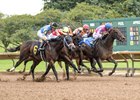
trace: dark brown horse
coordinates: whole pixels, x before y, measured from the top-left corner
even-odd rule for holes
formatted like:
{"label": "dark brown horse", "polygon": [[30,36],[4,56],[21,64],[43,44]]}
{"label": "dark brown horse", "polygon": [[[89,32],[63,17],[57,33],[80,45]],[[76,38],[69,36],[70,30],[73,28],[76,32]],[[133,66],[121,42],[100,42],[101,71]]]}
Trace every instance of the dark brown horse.
{"label": "dark brown horse", "polygon": [[[79,42],[83,40],[83,38],[79,35],[75,35],[77,34],[73,35],[72,39],[73,37],[73,41],[77,48],[77,52],[80,52],[80,54],[76,56],[73,56],[73,59],[75,59],[79,70],[81,70],[81,67],[85,68],[84,67],[88,70],[88,71],[90,75],[91,71],[90,67],[87,67],[83,62],[83,60],[87,60],[91,62],[90,63],[92,69],[96,69],[96,67],[94,66],[96,62],[95,61],[92,55],[92,50],[90,46],[89,48],[89,46],[85,44],[87,47],[88,48],[84,48],[86,49],[86,53],[85,50],[83,50],[83,45],[79,45]],[[102,74],[96,70],[91,70],[94,71],[100,75],[101,77],[102,75]],[[92,34],[91,32],[90,35]]]}
{"label": "dark brown horse", "polygon": [[[51,67],[55,75],[56,79],[57,80],[58,80],[57,73],[54,66],[54,64],[58,59],[60,54],[62,57],[63,61],[68,63],[70,65],[76,70],[79,72],[78,70],[72,62],[67,55],[67,53],[63,53],[63,56],[62,53],[62,49],[63,51],[64,52],[66,48],[73,49],[74,45],[70,45],[72,44],[71,41],[67,41],[71,39],[66,38],[68,37],[61,36],[56,39],[50,40],[49,44],[45,47],[45,55],[46,55],[44,60],[48,62],[49,62],[48,66],[45,73],[42,76],[43,79],[47,73],[48,73]],[[34,70],[37,65],[42,61],[41,56],[38,54],[40,53],[34,54],[34,50],[33,52],[35,46],[38,46],[39,42],[37,41],[28,41],[24,43],[23,43],[20,48],[20,58],[18,62],[17,62],[15,66],[10,69],[7,70],[10,71],[16,70],[15,69],[16,67],[24,61],[29,60],[27,59],[32,59],[33,61],[33,65],[31,67],[29,74],[33,73],[32,74],[33,80],[34,78]]]}
{"label": "dark brown horse", "polygon": [[[108,34],[104,35],[102,39],[97,39],[95,42],[93,47],[90,47],[84,43],[81,46],[81,48],[83,52],[84,56],[86,56],[89,60],[91,64],[94,71],[95,72],[103,72],[103,70],[101,60],[106,60],[115,64],[114,68],[113,68],[112,72],[109,73],[109,75],[112,75],[114,73],[117,66],[117,62],[112,58],[113,48],[113,43],[115,39],[116,39],[123,42],[125,39],[124,35],[117,29],[113,28],[115,29],[110,29],[108,32]],[[94,59],[95,59],[97,63],[100,68],[101,69],[97,71],[97,68],[96,70]]]}
{"label": "dark brown horse", "polygon": [[[63,70],[63,74],[65,77],[65,72],[63,67],[61,63],[63,60],[61,57],[63,57],[63,53],[67,53],[67,57],[68,55],[72,62],[73,58],[75,60],[76,58],[76,62],[79,70],[80,70],[80,66],[81,66],[85,67],[88,71],[90,73],[91,72],[90,68],[83,64],[82,60],[79,59],[82,58],[83,54],[77,42],[76,37],[77,36],[72,36],[73,42],[75,45],[76,46],[74,50],[69,49],[71,48],[68,49],[68,46],[66,50],[65,46],[61,51],[61,55],[60,55],[58,60],[57,60],[59,65]],[[26,63],[29,61],[32,61],[34,59],[30,57],[28,59],[24,60],[24,69],[21,71],[19,72],[21,73],[25,72],[26,67]],[[69,70],[68,72],[69,68],[68,70],[69,66],[68,68],[68,63],[65,62],[65,67],[67,76],[67,80],[69,80]],[[13,49],[18,49],[20,48],[15,48],[10,50],[11,51],[16,51]]]}

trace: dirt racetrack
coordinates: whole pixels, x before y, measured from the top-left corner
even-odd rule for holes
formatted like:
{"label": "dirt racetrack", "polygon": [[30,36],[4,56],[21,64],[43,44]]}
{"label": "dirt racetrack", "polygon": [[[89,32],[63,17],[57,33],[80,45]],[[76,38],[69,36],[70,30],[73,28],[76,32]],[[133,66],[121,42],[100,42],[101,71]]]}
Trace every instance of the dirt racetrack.
{"label": "dirt racetrack", "polygon": [[[20,77],[22,77],[22,75],[17,73],[10,73],[2,72],[4,73],[0,73],[0,100],[140,100],[140,76],[138,75],[134,77],[124,77],[124,75],[117,75],[109,76],[105,75],[104,77],[101,77],[97,75],[83,75],[77,76],[77,80],[69,80],[71,81],[61,80],[60,82],[56,82],[53,75],[49,74],[48,76],[52,78],[51,79],[47,78],[45,82],[33,82],[30,75],[26,80],[22,81],[16,80]],[[39,77],[42,74],[38,73],[35,77]],[[61,79],[62,75],[59,74],[59,78]]]}

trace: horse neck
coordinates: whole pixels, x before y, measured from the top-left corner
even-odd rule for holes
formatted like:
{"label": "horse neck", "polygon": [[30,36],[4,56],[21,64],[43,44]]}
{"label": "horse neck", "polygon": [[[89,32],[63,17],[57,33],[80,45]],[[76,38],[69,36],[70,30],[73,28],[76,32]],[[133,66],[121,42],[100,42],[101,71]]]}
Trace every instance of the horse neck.
{"label": "horse neck", "polygon": [[55,51],[59,52],[63,47],[63,40],[58,40],[54,42],[51,42],[49,43],[51,47],[55,49]]}
{"label": "horse neck", "polygon": [[54,48],[57,50],[55,51],[59,51],[64,47],[63,42],[61,39],[59,42],[58,40],[58,44],[57,42],[55,46],[54,44]]}
{"label": "horse neck", "polygon": [[112,51],[114,41],[114,37],[113,39],[111,35],[109,35],[102,41],[102,45],[106,48],[110,50],[111,49]]}

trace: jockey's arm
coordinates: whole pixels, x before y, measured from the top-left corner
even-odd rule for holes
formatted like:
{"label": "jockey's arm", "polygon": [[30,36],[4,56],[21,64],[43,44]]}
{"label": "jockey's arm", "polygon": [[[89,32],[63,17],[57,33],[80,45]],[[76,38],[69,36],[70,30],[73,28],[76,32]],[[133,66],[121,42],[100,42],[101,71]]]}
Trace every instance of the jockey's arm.
{"label": "jockey's arm", "polygon": [[45,34],[43,33],[40,32],[42,31],[38,31],[37,36],[38,34],[38,38],[39,37],[45,41],[47,40],[47,38]]}
{"label": "jockey's arm", "polygon": [[100,29],[96,32],[94,32],[93,37],[93,38],[98,39],[96,38],[101,38],[103,36],[99,33],[101,33],[101,29]]}
{"label": "jockey's arm", "polygon": [[48,41],[49,40],[57,38],[58,36],[52,34],[52,33],[48,35],[47,36]]}

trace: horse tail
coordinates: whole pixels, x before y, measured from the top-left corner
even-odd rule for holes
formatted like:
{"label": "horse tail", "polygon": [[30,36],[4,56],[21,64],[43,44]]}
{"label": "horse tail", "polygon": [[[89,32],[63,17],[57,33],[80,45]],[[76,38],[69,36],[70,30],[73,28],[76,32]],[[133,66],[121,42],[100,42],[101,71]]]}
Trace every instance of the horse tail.
{"label": "horse tail", "polygon": [[15,52],[20,50],[20,47],[21,45],[18,46],[13,48],[8,48],[7,51],[11,52]]}

